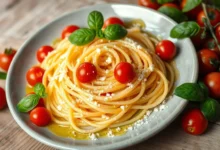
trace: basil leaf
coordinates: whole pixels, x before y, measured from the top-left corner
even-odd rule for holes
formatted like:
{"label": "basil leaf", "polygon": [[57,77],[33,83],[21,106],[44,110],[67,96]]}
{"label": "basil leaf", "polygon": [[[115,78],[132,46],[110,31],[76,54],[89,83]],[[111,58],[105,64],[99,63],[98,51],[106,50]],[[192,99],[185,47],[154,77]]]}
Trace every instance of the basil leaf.
{"label": "basil leaf", "polygon": [[97,37],[102,38],[106,37],[105,36],[103,31],[101,30],[97,30],[96,33]]}
{"label": "basil leaf", "polygon": [[43,84],[41,83],[37,83],[34,87],[34,92],[39,96],[43,98],[47,97],[46,96],[45,88]]}
{"label": "basil leaf", "polygon": [[176,38],[180,39],[194,36],[200,31],[200,27],[197,23],[193,21],[188,21],[190,22],[183,22],[177,25],[171,30],[170,35],[172,38]]}
{"label": "basil leaf", "polygon": [[208,98],[209,92],[209,91],[207,87],[203,82],[199,81],[198,83],[200,87],[203,91],[205,99],[206,98]]}
{"label": "basil leaf", "polygon": [[0,79],[1,79],[5,80],[7,76],[7,73],[1,72],[0,73]]}
{"label": "basil leaf", "polygon": [[209,98],[203,102],[200,107],[203,114],[206,118],[207,120],[212,121],[214,122],[219,120],[220,116],[220,104],[215,100],[211,98]]}
{"label": "basil leaf", "polygon": [[120,39],[126,36],[127,34],[127,30],[125,28],[118,24],[112,24],[108,26],[107,26],[104,31],[105,37],[106,39],[111,40],[115,40]]}
{"label": "basil leaf", "polygon": [[173,2],[175,0],[157,0],[157,3],[162,4],[168,3],[169,2]]}
{"label": "basil leaf", "polygon": [[89,14],[88,19],[87,23],[88,21],[88,26],[92,29],[97,30],[101,29],[104,23],[104,19],[102,13],[98,11],[93,11]]}
{"label": "basil leaf", "polygon": [[198,101],[199,102],[204,100],[205,96],[203,90],[200,86],[199,84],[195,83],[185,83],[181,85],[176,88],[174,92],[175,95],[187,100],[192,101],[196,101],[194,102]]}
{"label": "basil leaf", "polygon": [[187,0],[185,5],[183,9],[182,10],[183,12],[187,12],[193,9],[202,3],[202,0]]}
{"label": "basil leaf", "polygon": [[78,45],[76,46],[81,46],[89,43],[94,40],[94,39],[96,35],[95,30],[84,28],[80,28],[82,29],[79,29],[72,33],[69,37],[69,41],[73,44]]}
{"label": "basil leaf", "polygon": [[174,20],[179,23],[187,20],[187,17],[182,13],[183,12],[179,10],[179,9],[166,6],[163,6],[159,8],[158,11],[168,16]]}
{"label": "basil leaf", "polygon": [[214,5],[215,6],[219,8],[220,8],[220,1],[218,0],[212,0],[212,2]]}
{"label": "basil leaf", "polygon": [[38,104],[40,98],[41,97],[36,94],[31,94],[27,96],[22,99],[21,100],[17,105],[17,109],[21,112],[27,112],[31,110]]}

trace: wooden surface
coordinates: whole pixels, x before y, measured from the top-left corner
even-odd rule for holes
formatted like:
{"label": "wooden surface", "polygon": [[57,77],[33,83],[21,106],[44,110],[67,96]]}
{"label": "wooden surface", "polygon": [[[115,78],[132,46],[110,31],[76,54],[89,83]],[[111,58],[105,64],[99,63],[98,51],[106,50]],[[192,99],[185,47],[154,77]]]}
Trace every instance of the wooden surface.
{"label": "wooden surface", "polygon": [[[99,3],[114,2],[123,3],[131,3],[135,4],[137,0],[1,0],[0,3],[0,51],[2,51],[8,47],[13,47],[18,49],[24,41],[28,38],[42,26],[46,24],[62,14],[79,8],[84,6],[91,5]],[[208,131],[204,135],[200,136],[194,136],[186,134],[181,128],[181,121],[179,117],[168,127],[158,134],[152,138],[141,143],[125,149],[128,150],[195,150],[220,150],[220,127],[219,123],[210,123]],[[25,133],[16,123],[9,112],[8,107],[0,112],[0,150],[46,150],[52,150],[54,149],[38,142]],[[0,80],[0,86],[3,87],[5,86],[5,82]]]}

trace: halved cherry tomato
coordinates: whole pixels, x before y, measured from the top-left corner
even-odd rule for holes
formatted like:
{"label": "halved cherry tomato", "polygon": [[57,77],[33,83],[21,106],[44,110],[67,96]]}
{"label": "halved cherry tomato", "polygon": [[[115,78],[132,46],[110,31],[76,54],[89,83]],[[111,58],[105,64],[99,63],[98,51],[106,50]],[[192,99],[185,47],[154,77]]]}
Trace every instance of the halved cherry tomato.
{"label": "halved cherry tomato", "polygon": [[30,118],[31,122],[38,126],[44,126],[48,125],[51,121],[51,117],[49,112],[46,108],[42,107],[36,107],[36,108],[32,110],[30,114]]}
{"label": "halved cherry tomato", "polygon": [[142,6],[148,7],[149,8],[157,10],[160,6],[156,1],[152,0],[138,0],[138,4]]}
{"label": "halved cherry tomato", "polygon": [[26,78],[28,82],[31,86],[34,86],[35,84],[43,82],[42,81],[42,79],[44,74],[44,70],[41,68],[37,66],[30,68],[26,74]]}
{"label": "halved cherry tomato", "polygon": [[0,110],[6,107],[7,104],[6,99],[6,95],[4,89],[0,87]]}
{"label": "halved cherry tomato", "polygon": [[215,29],[215,34],[217,38],[219,43],[220,43],[220,25],[218,25]]}
{"label": "halved cherry tomato", "polygon": [[203,45],[203,47],[211,50],[218,54],[220,57],[220,51],[219,51],[215,41],[213,38],[211,38],[207,40],[206,41]]}
{"label": "halved cherry tomato", "polygon": [[214,60],[219,61],[219,57],[218,56],[215,52],[208,49],[203,49],[201,50],[197,53],[199,62],[199,70],[200,74],[204,74],[203,75],[217,70],[217,68],[216,68],[211,64],[211,60]]}
{"label": "halved cherry tomato", "polygon": [[220,72],[213,72],[208,74],[207,74],[204,79],[204,82],[207,87],[208,87],[209,91],[211,97],[218,99],[220,98]]}
{"label": "halved cherry tomato", "polygon": [[[201,5],[198,6],[186,13],[189,18],[195,20],[197,17],[199,13],[202,9]],[[182,9],[185,7],[186,3],[188,0],[182,0],[181,3],[181,5],[180,5]]]}
{"label": "halved cherry tomato", "polygon": [[118,64],[117,65],[114,70],[114,76],[117,81],[123,84],[125,84],[131,82],[135,76],[135,73],[133,67],[130,63],[126,62],[121,62]]}
{"label": "halved cherry tomato", "polygon": [[[208,16],[210,20],[211,25],[214,26],[218,23],[220,22],[220,14],[216,9],[210,8],[207,10]],[[203,18],[206,18],[204,11],[203,10],[201,11],[200,12],[197,17],[197,23],[202,27],[206,26],[205,25],[203,21]]]}
{"label": "halved cherry tomato", "polygon": [[175,8],[180,10],[179,6],[175,5],[177,4],[171,3],[166,3],[161,6],[166,6],[171,8]]}
{"label": "halved cherry tomato", "polygon": [[67,37],[72,33],[80,28],[81,27],[79,27],[75,25],[70,25],[66,27],[65,27],[62,32],[62,35],[61,36],[63,40],[66,36]]}
{"label": "halved cherry tomato", "polygon": [[14,56],[16,53],[16,51],[15,50],[10,48],[11,49],[5,49],[4,53],[0,53],[0,68],[1,68],[6,71],[8,71],[10,65]]}
{"label": "halved cherry tomato", "polygon": [[76,76],[79,81],[83,83],[88,83],[95,79],[97,74],[97,72],[96,68],[92,63],[86,62],[84,63],[83,63],[77,68],[76,72]]}
{"label": "halved cherry tomato", "polygon": [[42,47],[38,49],[37,54],[37,58],[40,63],[45,59],[49,52],[53,51],[54,50],[53,47],[45,45],[46,46],[42,46]]}
{"label": "halved cherry tomato", "polygon": [[208,124],[208,121],[207,120],[199,109],[193,109],[185,113],[182,119],[182,127],[184,130],[186,132],[190,134],[197,135],[199,135],[205,132],[207,128]]}
{"label": "halved cherry tomato", "polygon": [[124,22],[120,19],[116,17],[111,17],[106,20],[105,21],[103,27],[104,28],[105,28],[110,25],[113,24],[118,24],[124,26]]}
{"label": "halved cherry tomato", "polygon": [[160,42],[156,45],[156,54],[162,59],[166,61],[173,59],[176,54],[176,48],[175,44],[171,41],[167,40],[164,40]]}

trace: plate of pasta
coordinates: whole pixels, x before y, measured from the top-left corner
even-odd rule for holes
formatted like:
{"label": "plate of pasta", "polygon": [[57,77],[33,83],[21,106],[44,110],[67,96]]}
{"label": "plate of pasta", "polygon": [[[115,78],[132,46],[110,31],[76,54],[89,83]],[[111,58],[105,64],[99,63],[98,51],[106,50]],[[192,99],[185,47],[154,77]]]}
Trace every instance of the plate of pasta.
{"label": "plate of pasta", "polygon": [[40,142],[59,149],[119,149],[136,143],[151,137],[163,129],[177,117],[179,113],[183,110],[187,103],[186,101],[173,95],[173,91],[177,85],[187,82],[195,82],[197,79],[198,67],[196,55],[194,47],[189,39],[179,40],[173,39],[169,36],[170,30],[177,24],[167,17],[155,11],[137,6],[132,5],[112,4],[103,4],[83,8],[67,14],[58,18],[42,28],[23,44],[12,63],[8,76],[6,85],[7,91],[7,97],[9,108],[14,118],[20,127],[31,136]]}

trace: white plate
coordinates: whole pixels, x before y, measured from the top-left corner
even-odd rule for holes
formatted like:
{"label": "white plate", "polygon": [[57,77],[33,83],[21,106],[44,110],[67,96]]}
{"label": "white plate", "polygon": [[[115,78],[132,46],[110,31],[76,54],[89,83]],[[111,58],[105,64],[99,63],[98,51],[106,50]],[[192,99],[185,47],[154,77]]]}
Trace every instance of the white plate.
{"label": "white plate", "polygon": [[111,16],[118,16],[124,20],[135,19],[143,19],[147,26],[147,30],[152,32],[157,35],[161,36],[165,39],[170,39],[178,46],[179,53],[175,60],[180,75],[178,80],[175,85],[179,85],[185,82],[196,82],[198,71],[197,59],[194,47],[189,39],[179,40],[172,39],[169,36],[170,31],[176,23],[167,17],[153,10],[133,5],[109,4],[103,4],[101,5],[96,5],[78,10],[60,17],[42,28],[29,39],[25,42],[16,55],[12,63],[8,74],[6,86],[7,100],[9,108],[14,118],[20,127],[31,136],[37,140],[43,143],[59,149],[76,149],[93,150],[116,149],[126,147],[149,138],[160,131],[173,121],[184,108],[186,106],[187,102],[175,96],[166,103],[166,108],[162,111],[155,112],[148,118],[148,122],[134,130],[128,131],[125,135],[109,138],[105,138],[94,141],[90,140],[76,140],[58,137],[52,133],[46,128],[37,127],[30,123],[28,116],[17,111],[16,106],[18,102],[25,94],[26,81],[25,74],[30,67],[37,63],[35,54],[38,48],[43,45],[50,44],[56,37],[60,37],[61,32],[64,27],[70,24],[76,24],[80,26],[87,26],[87,17],[90,12],[94,10],[101,11],[106,19]]}

